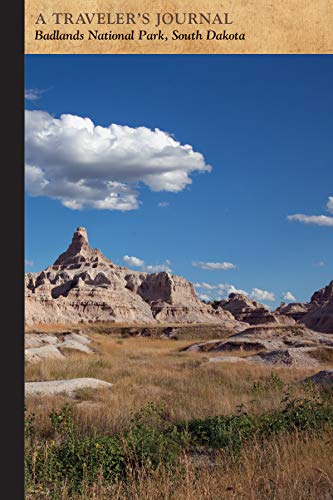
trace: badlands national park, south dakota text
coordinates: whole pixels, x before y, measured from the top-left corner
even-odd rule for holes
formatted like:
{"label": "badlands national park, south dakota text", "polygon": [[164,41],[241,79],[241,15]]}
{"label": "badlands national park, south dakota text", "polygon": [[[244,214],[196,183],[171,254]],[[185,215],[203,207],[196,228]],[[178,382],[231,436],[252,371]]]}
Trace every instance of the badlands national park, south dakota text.
{"label": "badlands national park, south dakota text", "polygon": [[[35,29],[35,41],[87,40],[92,41],[129,41],[133,40],[142,41],[171,41],[214,40],[245,40],[245,32],[231,31],[225,28],[235,23],[229,13],[204,13],[184,12],[180,13],[158,12],[154,14],[146,12],[141,13],[127,12],[98,12],[74,14],[70,12],[53,12],[50,21],[55,26],[77,27],[114,26],[124,26],[132,28],[121,32],[108,29],[89,29],[85,31],[78,28],[72,32],[63,31],[56,29],[50,31],[42,29]],[[191,32],[175,29],[171,32],[164,32],[160,27],[172,25],[177,26],[186,25],[195,28]],[[35,24],[40,26],[48,24],[47,16],[40,12],[37,18]],[[136,25],[143,26],[148,29],[132,29]],[[210,27],[208,29],[197,29],[202,26]],[[160,28],[154,30],[148,28]]]}

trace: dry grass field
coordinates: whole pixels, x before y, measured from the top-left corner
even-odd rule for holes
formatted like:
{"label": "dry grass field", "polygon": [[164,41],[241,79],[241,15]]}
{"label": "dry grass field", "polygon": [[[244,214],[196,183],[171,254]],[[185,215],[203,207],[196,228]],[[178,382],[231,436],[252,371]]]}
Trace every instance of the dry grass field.
{"label": "dry grass field", "polygon": [[[240,412],[257,415],[279,408],[284,397],[305,398],[307,389],[297,383],[318,370],[310,369],[271,368],[264,366],[216,363],[209,362],[207,353],[187,352],[181,350],[196,340],[174,340],[135,337],[123,338],[97,332],[89,333],[93,339],[96,355],[72,354],[64,360],[47,360],[26,366],[26,381],[34,381],[88,377],[97,378],[114,384],[111,390],[81,391],[75,399],[70,400],[81,433],[89,433],[93,427],[98,434],[111,435],[130,429],[133,415],[150,402],[158,404],[163,410],[163,417],[168,424],[219,415],[232,415]],[[81,493],[70,493],[65,480],[61,484],[61,498],[210,499],[236,498],[253,499],[333,499],[332,432],[328,426],[319,434],[306,433],[280,434],[267,440],[256,438],[244,445],[236,458],[222,449],[211,458],[204,453],[197,456],[184,452],[177,467],[170,469],[162,464],[151,471],[142,466],[136,470],[129,470],[126,478],[107,484],[102,479],[91,484],[82,483]],[[60,411],[68,399],[60,396],[48,397],[29,397],[26,402],[27,412],[35,415],[39,443],[46,442],[53,436],[49,415],[54,410]],[[26,498],[46,498],[50,495],[43,490],[28,488]],[[332,360],[324,359],[323,367],[332,367]]]}
{"label": "dry grass field", "polygon": [[235,499],[258,500],[294,500],[331,499],[333,495],[332,455],[333,447],[332,433],[328,432],[319,437],[305,436],[301,439],[297,436],[280,436],[264,444],[254,442],[243,450],[237,461],[221,454],[213,464],[201,464],[199,468],[185,455],[182,460],[182,468],[172,471],[165,467],[161,467],[152,473],[141,469],[138,473],[134,472],[126,481],[118,482],[107,487],[97,482],[92,487],[84,486],[81,494],[72,496],[64,485],[62,492],[62,500],[73,498],[77,499],[152,500],[230,500]]}

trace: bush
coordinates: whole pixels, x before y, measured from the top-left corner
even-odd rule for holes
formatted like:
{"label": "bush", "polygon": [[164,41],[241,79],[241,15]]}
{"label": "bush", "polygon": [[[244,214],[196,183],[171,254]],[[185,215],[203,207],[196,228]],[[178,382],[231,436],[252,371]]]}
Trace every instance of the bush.
{"label": "bush", "polygon": [[290,400],[288,395],[283,401],[283,407],[276,410],[259,415],[249,415],[245,412],[237,415],[225,416],[216,416],[201,420],[193,420],[180,426],[179,430],[186,428],[192,439],[192,443],[205,446],[212,448],[223,448],[230,447],[234,453],[240,448],[245,440],[255,436],[269,437],[272,433],[312,430],[318,430],[323,428],[327,425],[333,426],[333,407],[330,400],[326,400],[319,397],[315,399],[302,399]]}
{"label": "bush", "polygon": [[281,391],[285,389],[286,387],[285,383],[283,381],[279,376],[274,373],[272,373],[269,378],[264,381],[256,381],[253,383],[252,392],[256,394],[261,394],[266,392],[277,391]]}
{"label": "bush", "polygon": [[202,453],[215,449],[226,449],[233,454],[237,454],[245,444],[255,437],[266,439],[274,433],[299,431],[319,431],[333,424],[333,407],[330,399],[318,395],[314,398],[290,400],[288,396],[284,398],[279,409],[259,415],[248,415],[241,406],[237,414],[228,416],[216,416],[203,419],[196,419],[170,426],[168,415],[162,407],[150,402],[133,416],[130,430],[114,435],[98,435],[93,428],[89,434],[81,434],[72,406],[67,405],[59,412],[51,411],[52,439],[45,441],[38,440],[33,415],[26,415],[26,448],[25,459],[27,492],[43,492],[44,497],[50,495],[58,499],[61,485],[65,480],[71,492],[82,490],[82,484],[92,484],[97,481],[108,482],[126,478],[129,473],[131,477],[142,468],[152,471],[161,465],[175,466],[183,451],[192,453],[198,450]]}

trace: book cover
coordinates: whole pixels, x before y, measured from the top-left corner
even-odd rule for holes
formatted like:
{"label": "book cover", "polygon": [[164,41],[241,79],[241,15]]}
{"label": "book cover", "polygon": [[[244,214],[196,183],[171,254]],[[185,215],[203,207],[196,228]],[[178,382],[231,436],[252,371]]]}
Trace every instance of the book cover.
{"label": "book cover", "polygon": [[25,362],[25,498],[168,499],[312,499],[332,497],[333,265],[332,116],[333,112],[332,7],[331,1],[266,3],[253,0],[193,2],[107,1],[25,0],[25,282],[24,286]]}

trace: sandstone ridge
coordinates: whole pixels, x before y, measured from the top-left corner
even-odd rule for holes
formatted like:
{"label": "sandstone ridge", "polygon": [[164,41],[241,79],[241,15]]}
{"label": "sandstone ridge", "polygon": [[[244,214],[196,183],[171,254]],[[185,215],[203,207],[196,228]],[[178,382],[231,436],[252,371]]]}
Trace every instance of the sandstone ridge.
{"label": "sandstone ridge", "polygon": [[323,333],[333,333],[333,279],[328,285],[317,291],[312,296],[310,302],[298,303],[293,303],[287,304],[283,303],[272,313],[278,316],[282,314],[283,315],[293,319],[299,323],[303,323],[310,329]]}
{"label": "sandstone ridge", "polygon": [[308,306],[308,310],[301,320],[307,327],[325,333],[333,333],[333,280],[327,286],[314,293]]}
{"label": "sandstone ridge", "polygon": [[217,310],[199,300],[193,285],[184,278],[167,272],[162,272],[151,274],[132,270],[115,264],[103,255],[101,251],[90,246],[86,229],[82,227],[78,227],[67,250],[56,259],[53,265],[38,273],[27,273],[25,279],[25,320],[27,325],[42,323],[54,323],[71,324],[83,322],[118,322],[154,324],[163,322],[176,323],[216,323],[221,324],[231,331],[240,331],[249,326],[236,320],[230,312],[221,309]]}
{"label": "sandstone ridge", "polygon": [[211,303],[214,308],[218,310],[221,309],[225,311],[229,311],[238,321],[249,323],[250,325],[271,324],[294,324],[295,320],[291,317],[283,314],[282,312],[276,313],[272,312],[264,305],[254,300],[250,300],[246,295],[239,293],[231,293],[227,299],[219,301],[215,301]]}

